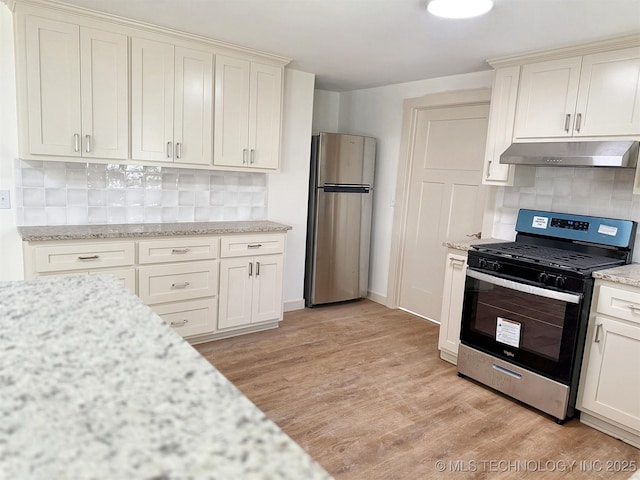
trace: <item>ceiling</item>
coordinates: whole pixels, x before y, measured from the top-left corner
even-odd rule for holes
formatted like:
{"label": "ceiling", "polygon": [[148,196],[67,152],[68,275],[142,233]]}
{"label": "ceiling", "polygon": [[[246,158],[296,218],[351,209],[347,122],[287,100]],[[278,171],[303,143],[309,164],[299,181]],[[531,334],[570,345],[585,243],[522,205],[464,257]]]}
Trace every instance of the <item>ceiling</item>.
{"label": "ceiling", "polygon": [[177,29],[292,58],[291,67],[316,74],[316,88],[335,91],[345,91],[489,69],[485,59],[584,42],[625,34],[640,32],[640,0],[495,0],[494,9],[484,17],[462,20],[437,19],[426,11],[427,0],[64,0],[68,3]]}

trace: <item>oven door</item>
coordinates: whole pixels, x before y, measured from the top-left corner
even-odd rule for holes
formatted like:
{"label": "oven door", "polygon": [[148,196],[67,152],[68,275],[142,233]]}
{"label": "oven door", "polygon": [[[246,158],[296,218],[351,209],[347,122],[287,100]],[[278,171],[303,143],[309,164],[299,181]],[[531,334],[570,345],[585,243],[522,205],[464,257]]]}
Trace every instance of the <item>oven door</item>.
{"label": "oven door", "polygon": [[461,343],[568,385],[572,374],[572,367],[578,346],[577,339],[583,299],[583,295],[544,288],[469,269],[466,276],[461,333]]}

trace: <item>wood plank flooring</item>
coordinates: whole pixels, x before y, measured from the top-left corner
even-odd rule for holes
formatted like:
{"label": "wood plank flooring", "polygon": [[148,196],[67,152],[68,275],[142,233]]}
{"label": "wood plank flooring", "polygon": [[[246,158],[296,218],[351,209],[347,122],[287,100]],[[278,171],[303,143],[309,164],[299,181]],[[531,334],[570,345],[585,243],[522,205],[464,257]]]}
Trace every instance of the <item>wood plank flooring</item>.
{"label": "wood plank flooring", "polygon": [[[217,341],[195,346],[205,357],[333,476],[338,479],[391,480],[479,478],[522,479],[629,478],[634,470],[618,471],[633,460],[640,469],[640,450],[572,420],[560,427],[549,417],[471,381],[457,376],[455,367],[439,358],[437,348],[438,326],[401,311],[388,309],[371,301],[364,301],[286,313],[279,329]],[[615,472],[606,471],[609,465]]]}

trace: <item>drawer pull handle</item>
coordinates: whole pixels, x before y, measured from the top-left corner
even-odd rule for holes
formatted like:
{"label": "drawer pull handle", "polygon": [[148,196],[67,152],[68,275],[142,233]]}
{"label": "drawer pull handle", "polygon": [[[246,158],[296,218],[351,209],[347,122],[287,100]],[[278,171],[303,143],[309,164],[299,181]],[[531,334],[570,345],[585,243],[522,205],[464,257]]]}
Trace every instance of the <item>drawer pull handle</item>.
{"label": "drawer pull handle", "polygon": [[191,250],[188,248],[185,248],[181,249],[172,249],[171,253],[174,254],[185,254],[189,252]]}
{"label": "drawer pull handle", "polygon": [[248,275],[249,273],[249,277],[251,277],[253,273],[253,264],[250,261],[248,268],[249,270]]}
{"label": "drawer pull handle", "polygon": [[188,282],[183,282],[181,283],[173,283],[171,284],[171,288],[178,289],[182,289],[187,287],[191,284]]}
{"label": "drawer pull handle", "polygon": [[596,328],[595,338],[594,339],[594,343],[600,343],[600,336],[602,329],[602,324],[598,324]]}
{"label": "drawer pull handle", "polygon": [[78,256],[78,260],[94,260],[99,259],[99,255],[93,255],[89,256]]}
{"label": "drawer pull handle", "polygon": [[256,262],[256,276],[259,276],[260,274],[260,262]]}
{"label": "drawer pull handle", "polygon": [[626,306],[633,312],[631,313],[636,313],[640,312],[640,306],[634,304],[630,304]]}
{"label": "drawer pull handle", "polygon": [[262,244],[249,244],[248,246],[247,244],[247,248],[252,249],[261,248],[262,246]]}
{"label": "drawer pull handle", "polygon": [[569,132],[570,124],[571,114],[566,114],[565,119],[565,123],[564,128],[565,132]]}
{"label": "drawer pull handle", "polygon": [[172,326],[179,326],[187,324],[190,321],[186,319],[183,320],[178,322],[175,322],[173,321],[169,324]]}

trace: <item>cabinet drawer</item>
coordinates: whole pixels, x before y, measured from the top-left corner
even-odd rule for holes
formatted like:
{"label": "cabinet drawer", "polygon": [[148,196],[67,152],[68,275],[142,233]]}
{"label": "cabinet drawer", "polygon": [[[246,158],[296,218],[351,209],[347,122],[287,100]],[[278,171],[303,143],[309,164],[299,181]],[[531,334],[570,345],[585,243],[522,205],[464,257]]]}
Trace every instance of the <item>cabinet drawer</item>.
{"label": "cabinet drawer", "polygon": [[620,288],[616,288],[603,285],[600,287],[597,308],[597,312],[640,324],[640,292]]}
{"label": "cabinet drawer", "polygon": [[285,236],[281,234],[267,235],[252,235],[225,237],[221,237],[221,257],[228,257],[249,256],[270,254],[277,253],[283,253]]}
{"label": "cabinet drawer", "polygon": [[191,299],[216,295],[218,282],[218,261],[204,261],[193,263],[184,263],[139,267],[139,284],[138,293],[142,300],[148,305],[159,303]]}
{"label": "cabinet drawer", "polygon": [[131,292],[136,293],[136,269],[132,267],[131,268],[115,269],[106,269],[85,271],[61,273],[51,273],[42,275],[35,278],[46,278],[56,276],[66,276],[86,274],[95,275],[108,274],[116,276]]}
{"label": "cabinet drawer", "polygon": [[156,305],[151,306],[152,310],[156,313],[169,325],[177,332],[184,337],[214,332],[216,328],[217,312],[217,302],[215,298],[202,299]]}
{"label": "cabinet drawer", "polygon": [[133,242],[115,242],[113,243],[97,243],[39,246],[35,248],[35,272],[40,273],[74,270],[85,270],[108,267],[128,266],[135,264],[135,251]]}
{"label": "cabinet drawer", "polygon": [[197,260],[214,259],[218,258],[219,240],[217,237],[200,237],[196,238],[183,238],[139,241],[139,264],[146,264],[161,263],[178,261]]}

